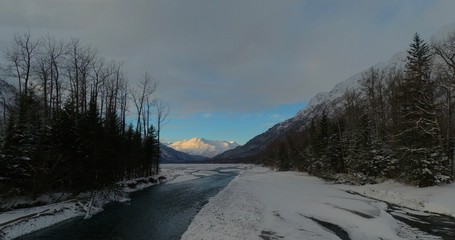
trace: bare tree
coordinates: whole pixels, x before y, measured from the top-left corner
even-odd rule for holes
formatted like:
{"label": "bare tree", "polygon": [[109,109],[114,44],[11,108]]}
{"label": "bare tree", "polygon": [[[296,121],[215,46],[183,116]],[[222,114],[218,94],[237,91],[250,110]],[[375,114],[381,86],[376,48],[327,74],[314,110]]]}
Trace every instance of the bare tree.
{"label": "bare tree", "polygon": [[389,119],[390,122],[387,123],[387,125],[392,126],[387,130],[391,133],[390,136],[394,137],[397,133],[397,129],[396,127],[399,123],[401,117],[399,107],[400,103],[401,87],[403,85],[404,73],[403,69],[392,68],[387,70],[384,74],[386,88],[385,86],[386,111],[385,112],[387,116],[385,119]]}
{"label": "bare tree", "polygon": [[450,139],[451,122],[452,114],[452,101],[454,97],[452,93],[455,89],[455,32],[449,34],[445,39],[441,40],[433,40],[432,45],[433,52],[436,56],[436,72],[439,87],[442,91],[445,99],[444,103],[446,111],[445,115],[446,117],[446,122],[445,137],[447,141]]}
{"label": "bare tree", "polygon": [[[30,32],[21,35],[17,33],[14,37],[14,46],[6,51],[6,58],[8,62],[6,66],[7,75],[18,79],[19,94],[28,95],[28,85],[31,78],[32,72],[33,62],[35,58],[38,48],[40,42],[36,40],[33,40]],[[22,88],[22,82],[23,84],[23,91]]]}
{"label": "bare tree", "polygon": [[380,130],[384,130],[386,122],[385,113],[385,108],[386,106],[384,94],[385,90],[384,83],[384,74],[377,69],[371,67],[367,72],[362,74],[362,79],[360,82],[361,88],[365,94],[367,110],[374,123],[376,136],[380,136],[379,135]]}
{"label": "bare tree", "polygon": [[126,115],[128,104],[128,86],[127,81],[125,81],[120,90],[121,91],[120,98],[120,108],[121,126],[122,136],[126,135],[125,134],[126,124]]}
{"label": "bare tree", "polygon": [[68,77],[70,82],[70,88],[71,102],[74,106],[75,110],[79,113],[85,113],[87,109],[87,105],[88,79],[90,75],[90,66],[92,62],[95,59],[96,53],[92,48],[88,47],[81,46],[81,45],[78,39],[72,39],[69,44],[69,51],[66,68]]}
{"label": "bare tree", "polygon": [[106,70],[105,74],[105,78],[102,89],[101,94],[102,94],[101,99],[101,114],[103,114],[103,110],[106,118],[110,115],[117,113],[117,108],[119,104],[121,98],[120,94],[122,90],[126,84],[126,79],[122,69],[123,63],[118,63],[112,62]]}
{"label": "bare tree", "polygon": [[452,130],[453,100],[455,98],[454,94],[452,94],[455,89],[455,32],[451,32],[445,39],[432,41],[432,48],[434,53],[436,57],[436,73],[438,81],[439,88],[442,90],[444,98],[445,116],[445,144],[448,151],[450,148],[450,140],[454,141],[453,153],[452,160],[452,181],[455,177],[455,134]]}
{"label": "bare tree", "polygon": [[[151,78],[150,73],[145,73],[143,79],[139,84],[137,90],[131,89],[130,94],[134,104],[136,108],[137,119],[136,124],[136,131],[142,131],[146,137],[147,133],[147,121],[141,121],[142,117],[144,120],[144,111],[145,107],[151,103],[150,100],[152,95],[156,90],[157,86],[157,82]],[[147,114],[150,114],[149,110]]]}
{"label": "bare tree", "polygon": [[91,63],[91,70],[90,96],[90,100],[92,100],[96,102],[98,101],[99,94],[106,81],[106,79],[110,77],[113,74],[109,66],[106,65],[104,58],[95,58]]}
{"label": "bare tree", "polygon": [[41,86],[43,98],[45,115],[47,117],[51,117],[52,111],[61,107],[61,93],[62,81],[60,74],[67,52],[67,45],[61,40],[56,40],[54,36],[47,35],[41,39],[41,46],[38,51],[37,61],[35,65],[35,71],[37,75],[41,80]]}
{"label": "bare tree", "polygon": [[360,122],[360,119],[362,111],[362,107],[363,107],[360,96],[360,92],[356,91],[353,89],[351,90],[347,89],[343,95],[344,105],[349,126],[352,128],[356,128]]}
{"label": "bare tree", "polygon": [[156,108],[157,120],[157,139],[159,143],[160,141],[160,137],[161,127],[167,124],[167,116],[168,118],[170,108],[169,105],[162,100],[158,98],[155,104]]}

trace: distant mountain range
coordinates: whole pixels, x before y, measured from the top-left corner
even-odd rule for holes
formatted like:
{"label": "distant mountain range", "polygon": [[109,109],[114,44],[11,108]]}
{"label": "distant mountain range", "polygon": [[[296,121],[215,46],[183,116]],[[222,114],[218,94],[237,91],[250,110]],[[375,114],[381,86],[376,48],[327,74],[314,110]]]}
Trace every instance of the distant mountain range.
{"label": "distant mountain range", "polygon": [[178,141],[168,145],[170,147],[178,151],[193,155],[201,156],[205,157],[210,158],[228,150],[234,149],[240,145],[233,141],[219,141],[209,140],[202,138],[190,138],[192,139],[187,139],[180,141]]}

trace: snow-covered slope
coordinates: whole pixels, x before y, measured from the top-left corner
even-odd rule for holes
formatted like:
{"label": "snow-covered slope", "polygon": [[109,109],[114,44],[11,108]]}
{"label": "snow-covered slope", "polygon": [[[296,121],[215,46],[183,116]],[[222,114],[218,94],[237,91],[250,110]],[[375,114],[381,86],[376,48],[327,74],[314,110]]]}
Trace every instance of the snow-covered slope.
{"label": "snow-covered slope", "polygon": [[[255,137],[242,146],[223,153],[214,157],[215,160],[230,161],[234,161],[257,154],[266,149],[269,144],[276,139],[291,131],[297,131],[311,122],[312,117],[320,114],[325,110],[330,114],[331,112],[342,104],[341,98],[347,90],[357,89],[359,86],[359,82],[362,78],[362,74],[367,72],[371,69],[369,68],[339,83],[329,92],[324,92],[316,94],[305,108],[301,110],[293,117],[275,125],[263,133]],[[373,66],[375,69],[387,71],[388,69],[400,68],[404,66],[406,58],[406,53],[405,51],[394,54],[390,60],[386,62],[379,63]]]}
{"label": "snow-covered slope", "polygon": [[173,148],[173,149],[193,155],[198,155],[206,157],[212,157],[225,151],[233,149],[239,146],[236,142],[232,141],[217,141],[209,140],[202,138],[190,138],[192,139],[187,139],[170,144],[169,147]]}
{"label": "snow-covered slope", "polygon": [[166,144],[161,144],[160,151],[161,149],[160,158],[160,162],[163,163],[183,163],[198,162],[202,161],[207,160],[207,158],[202,156],[191,155],[187,153],[181,152],[174,149],[165,145]]}
{"label": "snow-covered slope", "polygon": [[[381,62],[366,69],[339,83],[329,92],[324,92],[318,93],[310,99],[309,103],[305,108],[301,110],[293,117],[275,125],[263,133],[253,138],[244,145],[240,147],[225,152],[214,157],[214,161],[237,161],[247,157],[253,156],[265,150],[269,144],[290,131],[297,131],[303,127],[310,123],[311,119],[325,110],[330,114],[334,110],[342,104],[341,98],[347,90],[357,89],[359,86],[359,82],[362,78],[362,74],[366,73],[372,67],[380,71],[386,71],[390,69],[396,69],[404,67],[407,55],[406,51],[402,51],[395,54],[386,62]],[[455,31],[455,23],[444,26],[426,40],[428,43],[435,40],[446,38],[448,34]]]}

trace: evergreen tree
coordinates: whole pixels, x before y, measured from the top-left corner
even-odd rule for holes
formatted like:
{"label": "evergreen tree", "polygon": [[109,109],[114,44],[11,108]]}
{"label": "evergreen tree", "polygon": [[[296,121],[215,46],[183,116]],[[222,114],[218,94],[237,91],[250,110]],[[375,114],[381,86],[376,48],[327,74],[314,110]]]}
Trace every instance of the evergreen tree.
{"label": "evergreen tree", "polygon": [[434,103],[434,93],[433,84],[430,77],[431,57],[430,49],[426,43],[422,40],[418,34],[415,34],[408,53],[406,68],[406,76],[401,89],[400,108],[402,118],[399,125],[400,130],[397,136],[398,142],[398,150],[401,155],[400,165],[405,174],[405,178],[421,187],[434,185],[439,182],[447,181],[449,177],[446,168],[448,159],[443,149],[441,136],[436,116],[436,107]]}
{"label": "evergreen tree", "polygon": [[346,159],[347,171],[350,173],[363,172],[366,168],[366,162],[362,155],[361,140],[361,136],[358,129],[347,129],[344,134],[343,138],[343,142],[346,147]]}
{"label": "evergreen tree", "polygon": [[36,154],[38,149],[40,124],[39,105],[35,100],[33,94],[20,97],[17,104],[17,111],[11,114],[8,126],[6,130],[6,134],[3,149],[5,156],[5,160],[7,167],[7,178],[11,180],[11,184],[20,191],[26,190],[35,193],[37,185],[37,180],[39,173],[39,163]]}
{"label": "evergreen tree", "polygon": [[157,174],[156,164],[155,163],[159,161],[159,146],[157,138],[157,133],[155,128],[152,124],[148,129],[147,133],[148,135],[145,140],[145,156],[144,173],[147,175]]}
{"label": "evergreen tree", "polygon": [[319,122],[318,146],[318,152],[317,154],[319,163],[316,164],[319,168],[320,174],[326,174],[332,171],[328,149],[329,141],[329,120],[328,115],[326,111],[324,111],[321,116]]}
{"label": "evergreen tree", "polygon": [[332,123],[331,126],[331,131],[330,136],[328,140],[327,151],[326,151],[328,156],[330,160],[331,169],[332,169],[337,173],[346,173],[344,154],[342,140],[341,131],[341,125],[339,121],[336,122],[338,123]]}
{"label": "evergreen tree", "polygon": [[363,160],[363,164],[361,172],[368,176],[375,177],[387,177],[394,168],[395,164],[392,151],[379,137],[375,132],[375,126],[373,122],[367,114],[363,114],[360,120],[361,122],[359,131],[360,131],[358,145],[360,151],[359,158]]}
{"label": "evergreen tree", "polygon": [[[2,68],[2,75],[16,78],[19,82],[19,92],[16,98],[16,104],[5,114],[0,139],[0,195],[6,194],[39,193],[51,191],[72,191],[77,192],[103,187],[118,180],[157,174],[159,170],[159,132],[152,125],[147,132],[145,128],[149,121],[149,109],[143,108],[156,89],[156,83],[149,78],[141,87],[142,92],[138,117],[145,117],[138,127],[138,131],[133,131],[132,125],[126,130],[126,117],[128,92],[135,97],[134,90],[128,90],[120,64],[113,63],[108,65],[96,55],[92,48],[82,46],[77,39],[73,39],[68,43],[57,41],[51,36],[43,40],[44,45],[30,39],[30,34],[15,36],[15,46],[7,51],[6,68]],[[161,107],[159,116],[158,127],[162,124],[167,114],[167,108]]]}

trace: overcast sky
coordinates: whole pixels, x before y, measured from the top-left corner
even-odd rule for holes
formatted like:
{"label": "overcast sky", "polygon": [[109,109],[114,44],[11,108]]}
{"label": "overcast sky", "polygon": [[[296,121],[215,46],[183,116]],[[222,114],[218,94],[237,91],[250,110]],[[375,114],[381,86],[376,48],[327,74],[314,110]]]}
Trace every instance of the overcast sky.
{"label": "overcast sky", "polygon": [[159,83],[158,94],[171,105],[170,121],[163,133],[163,139],[170,141],[197,136],[212,139],[235,140],[242,144],[274,124],[292,116],[317,92],[328,91],[337,83],[381,61],[386,61],[396,52],[407,48],[415,32],[419,32],[425,39],[445,25],[455,23],[455,1],[421,0],[307,0],[240,0],[234,1],[202,0],[0,0],[0,49],[4,50],[10,45],[14,34],[28,31],[37,36],[47,33],[63,38],[76,37],[96,48],[101,56],[125,62],[125,68],[130,81],[137,81],[147,70]]}

